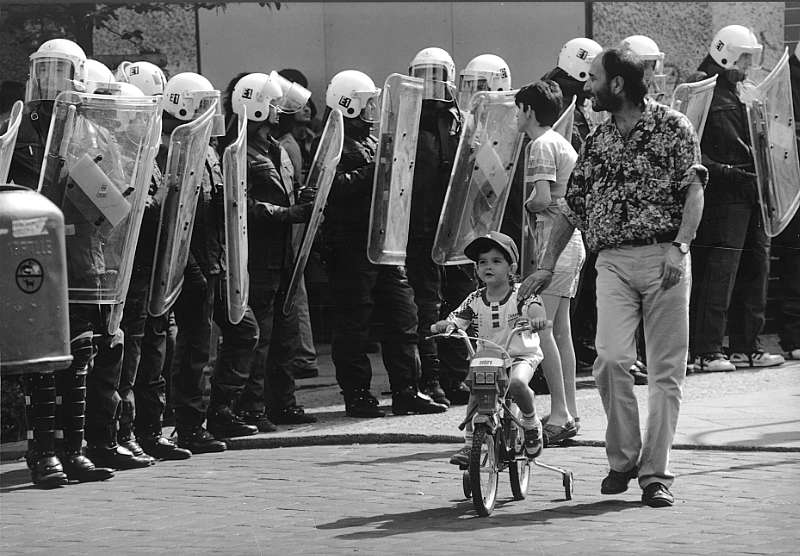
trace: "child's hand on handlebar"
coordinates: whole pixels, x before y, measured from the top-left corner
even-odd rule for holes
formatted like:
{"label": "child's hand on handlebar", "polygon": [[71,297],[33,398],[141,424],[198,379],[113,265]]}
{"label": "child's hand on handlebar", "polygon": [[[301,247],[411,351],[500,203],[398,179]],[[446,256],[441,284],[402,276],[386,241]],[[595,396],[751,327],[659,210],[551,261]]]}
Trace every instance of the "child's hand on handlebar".
{"label": "child's hand on handlebar", "polygon": [[544,317],[533,318],[529,319],[531,328],[533,332],[538,332],[552,326],[552,322],[548,320]]}
{"label": "child's hand on handlebar", "polygon": [[435,334],[452,332],[456,327],[453,323],[447,320],[441,320],[431,325],[430,330]]}

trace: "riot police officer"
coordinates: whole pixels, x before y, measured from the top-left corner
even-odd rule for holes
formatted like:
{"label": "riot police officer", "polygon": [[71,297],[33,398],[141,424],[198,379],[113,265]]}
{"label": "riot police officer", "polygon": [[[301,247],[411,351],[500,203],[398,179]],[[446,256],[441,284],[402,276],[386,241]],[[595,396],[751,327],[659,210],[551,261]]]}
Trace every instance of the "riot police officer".
{"label": "riot police officer", "polygon": [[455,66],[449,53],[438,47],[429,47],[418,52],[409,65],[409,75],[424,79],[424,88],[412,190],[411,211],[406,263],[409,281],[413,289],[418,312],[419,348],[422,366],[421,391],[438,403],[449,406],[451,401],[447,395],[452,394],[458,403],[466,403],[468,393],[460,385],[466,375],[467,362],[465,349],[455,342],[436,343],[425,338],[431,325],[454,309],[476,287],[472,265],[441,267],[432,261],[431,252],[459,139],[462,120],[455,98]]}

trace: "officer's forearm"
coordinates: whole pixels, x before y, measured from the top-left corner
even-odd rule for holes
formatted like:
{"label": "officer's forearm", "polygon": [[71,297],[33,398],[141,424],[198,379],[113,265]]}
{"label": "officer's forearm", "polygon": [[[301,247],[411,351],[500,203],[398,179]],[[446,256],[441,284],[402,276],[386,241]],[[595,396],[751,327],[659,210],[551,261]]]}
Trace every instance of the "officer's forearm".
{"label": "officer's forearm", "polygon": [[538,268],[553,271],[557,260],[569,241],[575,228],[563,214],[558,214],[554,222],[544,256]]}

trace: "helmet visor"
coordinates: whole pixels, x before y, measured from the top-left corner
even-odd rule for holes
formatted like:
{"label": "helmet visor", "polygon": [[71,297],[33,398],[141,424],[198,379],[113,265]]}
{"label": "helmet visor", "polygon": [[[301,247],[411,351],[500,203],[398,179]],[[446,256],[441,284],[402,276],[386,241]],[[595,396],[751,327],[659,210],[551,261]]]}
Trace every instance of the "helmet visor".
{"label": "helmet visor", "polygon": [[380,108],[377,96],[372,96],[366,100],[360,114],[360,118],[367,123],[374,123],[378,121],[380,116]]}
{"label": "helmet visor", "polygon": [[460,79],[458,93],[458,104],[461,109],[469,110],[471,97],[478,91],[486,91],[490,90],[489,81],[484,77],[473,75],[469,75],[461,74]]}
{"label": "helmet visor", "polygon": [[738,54],[734,63],[734,65],[741,66],[747,63],[743,58],[743,56],[749,56],[749,66],[745,69],[751,69],[753,70],[761,68],[763,63],[763,49],[762,45],[755,45],[757,46],[731,48],[731,50]]}
{"label": "helmet visor", "polygon": [[424,80],[423,91],[423,99],[431,100],[452,101],[453,97],[452,85],[449,81],[449,77],[445,68],[439,65],[423,65],[412,68],[411,75]]}
{"label": "helmet visor", "polygon": [[280,113],[293,113],[297,112],[305,106],[310,98],[311,92],[297,83],[291,82],[273,70],[270,74],[270,79],[278,84],[282,92],[282,97],[274,102],[275,105]]}
{"label": "helmet visor", "polygon": [[42,100],[54,100],[60,92],[75,90],[73,80],[75,76],[73,64],[68,60],[61,58],[44,57],[31,60],[30,73],[26,91],[26,102]]}

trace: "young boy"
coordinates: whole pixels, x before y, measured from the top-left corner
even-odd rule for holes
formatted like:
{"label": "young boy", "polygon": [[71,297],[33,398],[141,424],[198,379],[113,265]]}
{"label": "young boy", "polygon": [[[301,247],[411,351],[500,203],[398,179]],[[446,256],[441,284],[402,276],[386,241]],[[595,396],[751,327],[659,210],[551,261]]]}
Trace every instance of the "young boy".
{"label": "young boy", "polygon": [[[523,413],[522,421],[525,431],[525,451],[529,458],[535,458],[541,453],[542,447],[541,423],[536,414],[534,404],[534,393],[528,385],[537,366],[543,357],[537,332],[545,328],[547,323],[545,310],[539,297],[535,296],[525,299],[518,299],[517,294],[519,286],[514,280],[519,258],[517,246],[509,236],[494,231],[472,241],[464,250],[465,254],[476,263],[477,276],[485,286],[470,294],[449,317],[430,326],[433,333],[441,333],[455,326],[470,331],[471,335],[491,341],[504,347],[518,318],[528,318],[534,333],[524,339],[520,336],[513,339],[507,349],[513,362],[510,375],[509,392]],[[451,458],[450,463],[456,465],[468,465],[472,443],[472,427],[469,423],[466,428],[465,445]],[[475,403],[471,395],[468,408]]]}

